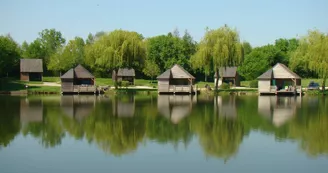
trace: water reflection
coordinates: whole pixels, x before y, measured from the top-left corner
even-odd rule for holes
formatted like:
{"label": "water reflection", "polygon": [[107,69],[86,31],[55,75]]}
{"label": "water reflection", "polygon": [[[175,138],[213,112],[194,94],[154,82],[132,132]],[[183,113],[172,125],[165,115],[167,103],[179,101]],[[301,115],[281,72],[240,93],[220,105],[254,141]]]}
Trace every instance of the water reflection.
{"label": "water reflection", "polygon": [[96,96],[88,96],[66,95],[61,97],[61,103],[60,101],[61,108],[65,115],[80,122],[81,121],[89,115],[90,115],[94,107],[96,100]]}
{"label": "water reflection", "polygon": [[297,110],[298,109],[296,108],[301,106],[301,97],[284,97],[278,96],[280,97],[274,96],[259,96],[258,99],[258,110],[260,114],[270,120],[274,125],[278,127],[283,125],[284,124],[293,117],[295,116]]}
{"label": "water reflection", "polygon": [[172,121],[172,123],[177,124],[184,118],[190,114],[192,110],[193,104],[196,104],[197,102],[196,96],[186,95],[159,95],[158,98],[157,105],[159,113],[168,119]]}
{"label": "water reflection", "polygon": [[33,122],[41,122],[43,118],[43,107],[42,100],[40,99],[29,99],[25,98],[27,99],[21,99],[20,102],[20,122],[23,124],[25,124]]}
{"label": "water reflection", "polygon": [[123,96],[98,97],[92,96],[33,97],[24,98],[16,97],[0,98],[1,111],[0,120],[0,147],[7,147],[19,132],[25,136],[30,135],[40,142],[43,147],[52,147],[61,145],[66,136],[73,137],[78,140],[82,139],[95,144],[106,153],[119,156],[136,151],[140,145],[150,140],[163,145],[174,145],[183,144],[187,149],[193,139],[197,140],[205,155],[226,160],[234,156],[238,156],[238,152],[245,138],[254,131],[266,132],[262,134],[273,136],[284,141],[290,140],[297,141],[302,151],[312,156],[328,155],[328,149],[328,101],[323,97],[266,97],[236,96],[208,97],[204,98],[193,96],[162,96],[127,95]]}
{"label": "water reflection", "polygon": [[123,95],[125,96],[114,97],[113,100],[113,115],[120,117],[130,117],[134,116],[135,110],[135,102],[134,95]]}

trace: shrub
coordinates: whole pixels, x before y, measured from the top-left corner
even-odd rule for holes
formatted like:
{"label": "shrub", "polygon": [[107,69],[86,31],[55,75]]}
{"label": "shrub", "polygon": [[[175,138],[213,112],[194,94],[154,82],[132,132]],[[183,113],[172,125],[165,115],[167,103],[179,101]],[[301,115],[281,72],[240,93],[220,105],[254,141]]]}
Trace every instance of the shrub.
{"label": "shrub", "polygon": [[220,87],[220,89],[230,89],[230,85],[226,83],[222,83]]}
{"label": "shrub", "polygon": [[250,82],[249,85],[250,88],[258,88],[258,81],[256,80],[254,80]]}
{"label": "shrub", "polygon": [[120,81],[116,81],[118,82],[114,82],[114,84],[115,88],[120,87],[122,86],[122,82]]}
{"label": "shrub", "polygon": [[121,83],[122,86],[127,88],[129,85],[129,81],[122,81],[122,85]]}

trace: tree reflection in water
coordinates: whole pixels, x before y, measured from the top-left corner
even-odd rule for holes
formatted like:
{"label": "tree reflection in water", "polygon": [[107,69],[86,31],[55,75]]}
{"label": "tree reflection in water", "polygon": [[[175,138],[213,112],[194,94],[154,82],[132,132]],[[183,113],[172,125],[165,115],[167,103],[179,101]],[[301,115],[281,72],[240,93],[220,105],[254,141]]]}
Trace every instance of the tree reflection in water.
{"label": "tree reflection in water", "polygon": [[297,140],[301,149],[311,156],[328,155],[328,115],[328,103],[324,97],[319,98],[315,97],[289,98],[269,99],[269,101],[263,101],[264,97],[240,96],[205,97],[199,96],[197,98],[188,96],[186,97],[141,95],[127,96],[113,97],[79,96],[57,97],[30,97],[26,98],[14,97],[0,97],[1,112],[0,119],[0,147],[7,147],[19,132],[26,136],[30,135],[39,140],[43,147],[53,147],[60,144],[65,136],[97,144],[103,151],[118,156],[135,151],[141,143],[150,140],[163,144],[171,143],[175,146],[182,143],[187,147],[193,137],[197,137],[204,152],[207,156],[221,158],[226,160],[236,155],[243,138],[254,131],[263,132],[267,135],[272,135],[281,140]]}

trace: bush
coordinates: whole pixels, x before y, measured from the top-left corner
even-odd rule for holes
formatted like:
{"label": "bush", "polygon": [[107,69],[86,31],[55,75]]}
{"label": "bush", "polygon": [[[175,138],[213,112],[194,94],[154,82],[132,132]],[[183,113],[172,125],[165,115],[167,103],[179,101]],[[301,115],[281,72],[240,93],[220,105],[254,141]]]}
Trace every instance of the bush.
{"label": "bush", "polygon": [[249,85],[250,88],[258,88],[258,81],[256,80],[254,80],[250,82]]}
{"label": "bush", "polygon": [[116,81],[118,82],[114,82],[115,89],[116,88],[121,87],[122,86],[122,82],[120,81]]}
{"label": "bush", "polygon": [[122,81],[121,86],[122,84],[122,86],[127,88],[129,85],[129,81]]}
{"label": "bush", "polygon": [[222,83],[220,87],[220,89],[230,89],[230,85],[226,83]]}

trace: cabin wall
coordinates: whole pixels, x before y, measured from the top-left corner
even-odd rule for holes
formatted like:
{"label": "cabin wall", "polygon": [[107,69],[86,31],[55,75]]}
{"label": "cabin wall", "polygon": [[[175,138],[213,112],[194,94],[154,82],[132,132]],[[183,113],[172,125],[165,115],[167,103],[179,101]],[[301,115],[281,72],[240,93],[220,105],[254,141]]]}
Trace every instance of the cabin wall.
{"label": "cabin wall", "polygon": [[259,93],[269,93],[270,91],[270,86],[271,84],[270,79],[265,80],[261,79],[258,81],[258,89]]}
{"label": "cabin wall", "polygon": [[62,79],[61,82],[61,88],[62,92],[73,92],[74,90],[73,79]]}
{"label": "cabin wall", "polygon": [[169,79],[159,79],[158,82],[158,92],[168,92],[169,90],[169,86],[170,82],[169,84]]}
{"label": "cabin wall", "polygon": [[25,72],[21,72],[20,75],[20,80],[23,81],[29,81],[29,73]]}

